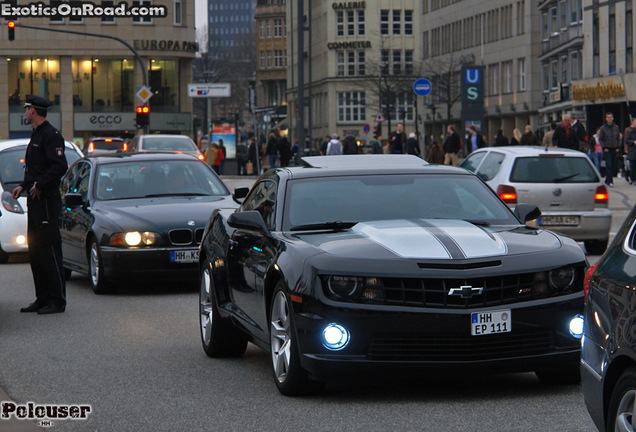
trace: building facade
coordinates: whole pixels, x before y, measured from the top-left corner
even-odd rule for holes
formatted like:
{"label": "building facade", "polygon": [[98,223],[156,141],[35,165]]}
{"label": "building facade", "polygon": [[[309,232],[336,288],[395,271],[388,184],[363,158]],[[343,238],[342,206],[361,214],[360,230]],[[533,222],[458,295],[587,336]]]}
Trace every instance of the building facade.
{"label": "building facade", "polygon": [[[243,45],[240,40],[244,38],[251,38],[252,36],[256,4],[256,0],[239,0],[235,1],[219,0],[208,0],[208,33],[210,44],[210,52],[220,51],[221,52],[226,52],[233,47]],[[233,52],[238,57],[244,55],[241,49]]]}
{"label": "building facade", "polygon": [[[9,41],[5,32],[0,44],[0,94],[5,94],[5,103],[0,102],[0,139],[30,137],[31,126],[26,123],[22,106],[28,93],[41,96],[53,103],[48,112],[48,119],[61,132],[65,139],[81,144],[94,136],[132,136],[137,133],[134,107],[144,104],[137,94],[145,82],[150,89],[148,104],[151,109],[150,132],[179,133],[190,133],[192,128],[191,113],[192,103],[187,90],[192,74],[192,61],[198,48],[195,37],[193,0],[153,0],[152,5],[165,7],[166,17],[84,17],[80,16],[19,18],[18,24],[38,27],[34,28],[15,27],[15,40]],[[121,38],[138,52],[143,63],[143,68],[130,49],[116,40],[46,30],[49,29],[107,35]]]}
{"label": "building facade", "polygon": [[[542,107],[541,66],[535,59],[541,55],[541,44],[537,35],[540,30],[540,19],[538,0],[493,0],[486,2],[462,0],[423,0],[420,21],[424,70],[430,72],[433,83],[433,90],[425,103],[436,107],[437,116],[435,130],[432,134],[437,139],[442,138],[447,124],[453,124],[460,130],[464,130],[461,124],[460,71],[462,66],[483,66],[484,90],[484,123],[481,132],[488,144],[492,145],[496,133],[500,128],[508,138],[512,137],[515,127],[523,133],[525,126],[529,124],[536,131],[540,123],[538,109]],[[454,85],[435,78],[444,74],[452,74],[457,77]],[[433,113],[428,108],[425,113],[430,117]],[[448,109],[449,101],[453,106]]]}
{"label": "building facade", "polygon": [[416,78],[416,66],[420,63],[421,35],[418,17],[420,0],[397,0],[389,3],[360,1],[348,2],[311,2],[311,10],[305,0],[304,12],[307,17],[305,27],[309,27],[304,36],[304,53],[298,53],[298,37],[297,2],[286,2],[286,13],[289,30],[287,41],[288,62],[287,77],[290,134],[295,143],[296,138],[298,83],[298,62],[301,57],[304,62],[304,96],[306,102],[304,124],[315,148],[327,136],[336,133],[341,137],[351,133],[362,144],[373,137],[372,129],[380,111],[387,122],[381,123],[383,138],[389,137],[389,129],[395,130],[397,122],[405,123],[405,132],[415,132],[417,125],[417,100],[413,90],[413,83]]}

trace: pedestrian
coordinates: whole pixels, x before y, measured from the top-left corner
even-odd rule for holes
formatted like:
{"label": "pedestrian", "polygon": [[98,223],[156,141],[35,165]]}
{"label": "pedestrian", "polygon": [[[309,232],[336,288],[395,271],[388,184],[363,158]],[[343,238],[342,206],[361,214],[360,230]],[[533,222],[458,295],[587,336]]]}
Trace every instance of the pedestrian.
{"label": "pedestrian", "polygon": [[427,160],[427,162],[431,164],[435,164],[439,165],[444,164],[444,153],[442,148],[436,141],[432,141]]}
{"label": "pedestrian", "polygon": [[408,149],[407,153],[413,155],[420,157],[421,157],[421,154],[418,141],[417,142],[416,134],[412,132],[409,135],[408,142],[407,140],[408,145]]}
{"label": "pedestrian", "polygon": [[23,181],[12,192],[12,197],[16,200],[25,190],[27,194],[27,236],[29,260],[34,281],[36,300],[28,306],[21,308],[20,312],[36,312],[40,314],[60,313],[65,311],[66,303],[66,287],[62,260],[61,237],[59,227],[59,218],[62,208],[62,203],[59,188],[61,179],[68,167],[65,155],[65,141],[59,133],[47,120],[47,110],[51,103],[39,96],[27,95],[24,106],[26,122],[33,127],[30,141],[25,154],[25,169]]}
{"label": "pedestrian", "polygon": [[509,142],[507,137],[503,135],[503,131],[501,129],[497,131],[497,134],[494,139],[494,146],[508,146]]}
{"label": "pedestrian", "polygon": [[218,146],[221,151],[223,155],[223,156],[220,161],[219,172],[220,175],[223,175],[224,173],[225,160],[226,150],[222,139],[218,139]]}
{"label": "pedestrian", "polygon": [[550,129],[545,135],[543,138],[542,142],[542,146],[548,147],[552,147],[553,146],[552,139],[554,132],[557,128],[557,124],[553,121],[550,125]]}
{"label": "pedestrian", "polygon": [[274,133],[270,132],[268,137],[266,151],[266,155],[268,156],[270,168],[271,169],[276,167],[276,162],[278,158],[278,141]]}
{"label": "pedestrian", "polygon": [[221,168],[222,164],[225,159],[225,155],[223,151],[220,146],[216,143],[213,143],[212,145],[213,153],[215,149],[216,151],[216,157],[213,163],[212,167],[217,174],[221,175]]}
{"label": "pedestrian", "polygon": [[612,112],[607,112],[605,118],[605,122],[601,127],[598,133],[598,140],[603,150],[603,157],[606,163],[605,170],[605,184],[613,188],[613,177],[618,167],[618,159],[620,155],[620,148],[621,134],[618,127],[614,122],[614,118]]}
{"label": "pedestrian", "polygon": [[520,145],[520,140],[521,142],[522,135],[519,129],[517,128],[516,127],[513,131],[513,135],[510,140],[510,144],[508,145],[514,146],[512,145],[516,146]]}
{"label": "pedestrian", "polygon": [[358,148],[356,140],[354,136],[350,134],[347,134],[343,140],[342,144],[343,148],[343,154],[358,154]]}
{"label": "pedestrian", "polygon": [[636,117],[632,121],[632,122],[628,132],[626,135],[625,142],[627,158],[629,165],[630,179],[629,184],[632,185],[634,184],[634,179],[631,175],[631,173],[636,173]]}
{"label": "pedestrian", "polygon": [[476,128],[474,125],[470,125],[468,128],[469,135],[467,144],[467,148],[472,152],[476,151],[477,149],[485,147],[485,142],[482,135],[478,133]]}
{"label": "pedestrian", "polygon": [[461,140],[458,134],[457,134],[453,125],[447,125],[447,137],[443,145],[444,157],[443,163],[446,165],[458,166],[458,154],[461,149]]}
{"label": "pedestrian", "polygon": [[561,125],[557,127],[552,137],[553,146],[556,147],[574,149],[578,149],[578,143],[575,137],[576,131],[573,131],[571,128],[570,116],[566,114],[563,116]]}
{"label": "pedestrian", "polygon": [[247,175],[252,175],[256,173],[257,175],[257,160],[260,156],[259,147],[256,143],[254,138],[251,138],[248,148],[248,161],[246,165],[246,171]]}
{"label": "pedestrian", "polygon": [[325,156],[327,153],[327,148],[331,138],[327,135],[324,140],[320,145],[319,148],[319,152],[321,156]]}
{"label": "pedestrian", "polygon": [[327,149],[326,155],[342,155],[343,151],[342,145],[339,140],[339,137],[337,133],[333,133],[332,138],[329,143]]}
{"label": "pedestrian", "polygon": [[289,141],[287,139],[284,135],[283,137],[278,140],[278,149],[280,162],[280,166],[285,167],[289,166],[289,162],[292,156],[292,153]]}
{"label": "pedestrian", "polygon": [[603,150],[599,141],[598,140],[598,133],[600,129],[600,125],[596,130],[596,133],[592,137],[590,144],[590,151],[589,156],[594,165],[599,173],[600,175],[601,169],[601,161],[603,157]]}
{"label": "pedestrian", "polygon": [[[589,150],[588,140],[587,133],[584,126],[577,120],[579,119],[574,119],[574,121],[571,120],[571,128],[574,133],[574,141],[575,149],[585,153]],[[572,119],[572,116],[569,117]]]}
{"label": "pedestrian", "polygon": [[398,122],[396,131],[390,133],[389,140],[389,153],[394,154],[403,154],[404,150],[406,150],[407,142],[407,138],[406,134],[403,130],[403,124]]}
{"label": "pedestrian", "polygon": [[363,153],[366,154],[381,154],[383,153],[382,142],[382,138],[379,134],[376,139],[370,141],[369,144],[364,146],[363,149]]}
{"label": "pedestrian", "polygon": [[527,146],[538,146],[539,144],[538,140],[535,134],[534,134],[530,125],[526,125],[525,128],[525,132],[521,138],[520,143],[520,145]]}

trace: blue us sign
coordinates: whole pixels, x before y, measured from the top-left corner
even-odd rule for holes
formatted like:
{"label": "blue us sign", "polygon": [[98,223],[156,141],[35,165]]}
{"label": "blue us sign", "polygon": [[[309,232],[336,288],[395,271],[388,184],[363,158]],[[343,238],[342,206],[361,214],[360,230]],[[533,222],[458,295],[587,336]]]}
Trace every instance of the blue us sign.
{"label": "blue us sign", "polygon": [[431,91],[432,87],[430,81],[424,78],[419,78],[414,84],[414,92],[419,96],[424,96],[428,95]]}

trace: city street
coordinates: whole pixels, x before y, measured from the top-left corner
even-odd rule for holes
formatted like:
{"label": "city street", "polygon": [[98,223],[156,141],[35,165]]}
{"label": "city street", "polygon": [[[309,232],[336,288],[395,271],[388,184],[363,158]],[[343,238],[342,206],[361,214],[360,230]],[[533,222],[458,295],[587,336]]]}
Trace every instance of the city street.
{"label": "city street", "polygon": [[[240,359],[210,359],[203,353],[199,335],[198,286],[142,284],[126,286],[115,295],[99,296],[94,294],[86,277],[74,274],[67,285],[68,306],[65,313],[45,316],[20,313],[19,309],[34,300],[32,278],[27,258],[21,255],[0,268],[0,402],[12,400],[18,404],[63,405],[91,405],[88,418],[54,420],[48,429],[54,431],[372,431],[592,431],[596,429],[585,408],[580,386],[548,386],[541,384],[534,374],[488,375],[424,375],[420,377],[373,376],[365,379],[331,382],[319,397],[291,398],[280,396],[273,382],[269,354],[251,344]],[[615,187],[610,189],[610,208],[613,212],[612,235],[616,232],[636,201],[636,186],[631,186],[623,179],[615,179]],[[0,418],[0,432],[37,431],[36,421],[4,420]],[[253,185],[254,177],[228,177],[223,179],[230,188]],[[591,263],[600,257],[590,256]]]}

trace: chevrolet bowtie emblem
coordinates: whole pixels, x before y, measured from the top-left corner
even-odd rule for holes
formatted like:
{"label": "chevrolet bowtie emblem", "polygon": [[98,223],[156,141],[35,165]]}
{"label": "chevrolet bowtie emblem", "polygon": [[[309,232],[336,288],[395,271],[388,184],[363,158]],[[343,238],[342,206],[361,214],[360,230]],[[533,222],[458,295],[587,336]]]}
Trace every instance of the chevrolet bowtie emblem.
{"label": "chevrolet bowtie emblem", "polygon": [[483,291],[483,287],[462,286],[459,288],[451,288],[448,293],[449,296],[459,295],[463,298],[471,298],[475,295],[481,295]]}

